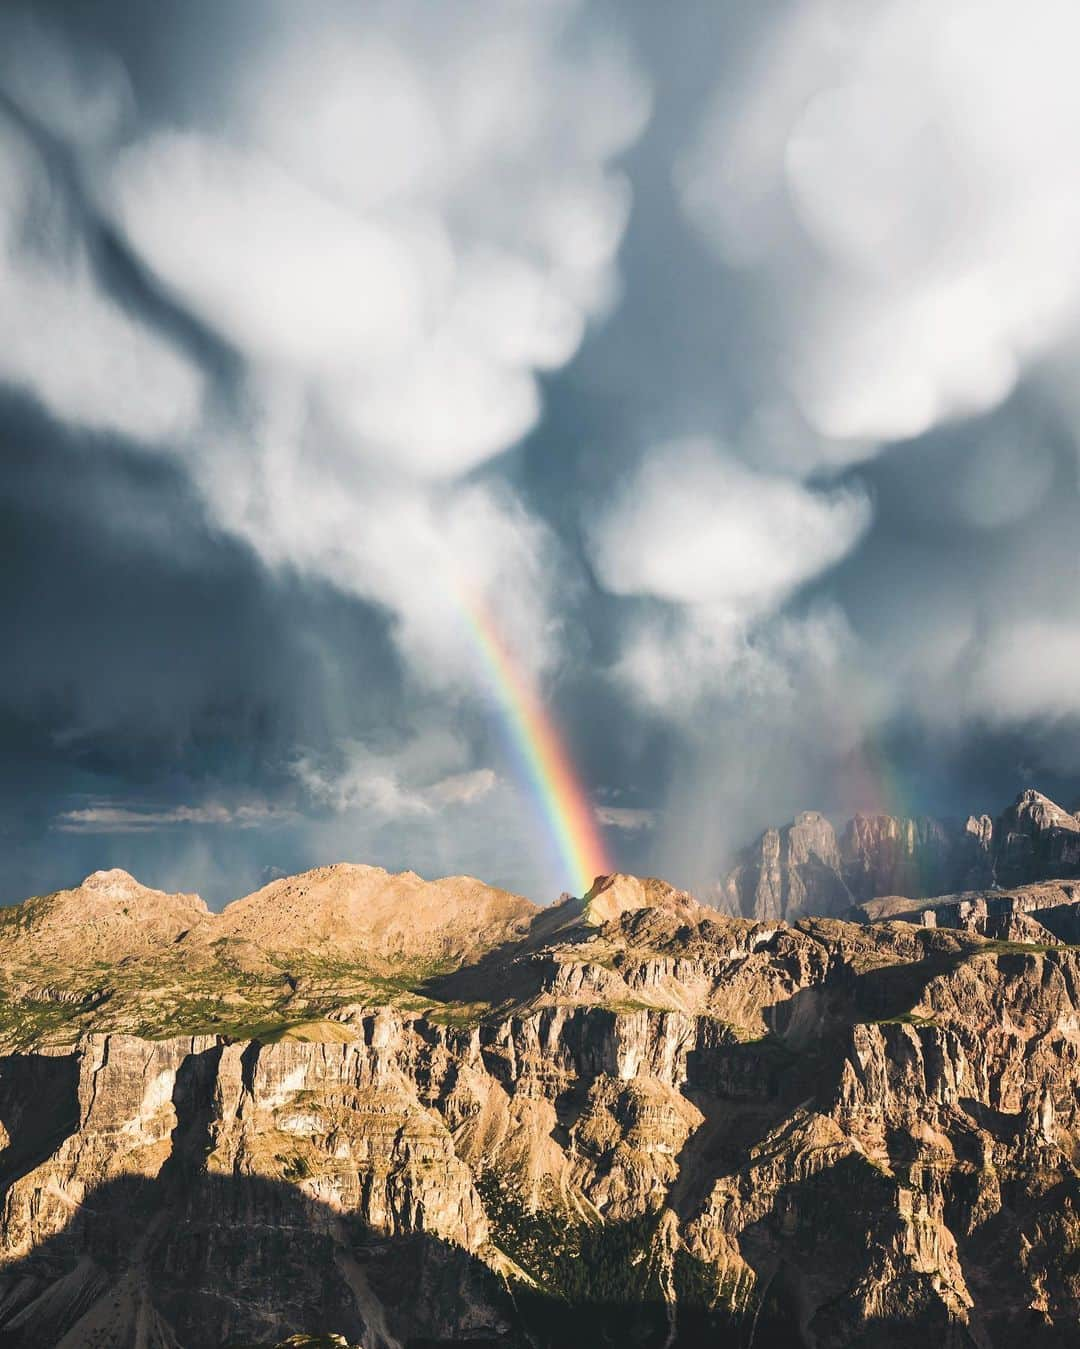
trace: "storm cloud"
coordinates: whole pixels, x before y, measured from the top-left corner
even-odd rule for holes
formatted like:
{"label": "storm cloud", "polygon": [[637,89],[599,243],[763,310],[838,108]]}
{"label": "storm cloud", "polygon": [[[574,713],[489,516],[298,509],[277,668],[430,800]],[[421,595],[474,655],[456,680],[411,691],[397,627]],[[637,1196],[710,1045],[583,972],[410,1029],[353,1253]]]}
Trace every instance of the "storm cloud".
{"label": "storm cloud", "polygon": [[1069,5],[1048,0],[1033,24],[1006,4],[858,4],[687,5],[674,14],[582,0],[493,5],[202,4],[42,3],[4,11],[0,41],[0,433],[6,561],[1,591],[12,656],[0,673],[6,899],[14,900],[109,864],[220,901],[282,871],[344,858],[432,872],[468,871],[547,900],[567,883],[505,739],[467,613],[482,601],[563,731],[620,866],[703,887],[749,834],[802,808],[989,809],[1034,780],[1072,805],[1080,787],[1080,583],[1074,359],[1080,322],[1080,176],[1073,163],[1080,105],[1070,67],[1077,22]]}

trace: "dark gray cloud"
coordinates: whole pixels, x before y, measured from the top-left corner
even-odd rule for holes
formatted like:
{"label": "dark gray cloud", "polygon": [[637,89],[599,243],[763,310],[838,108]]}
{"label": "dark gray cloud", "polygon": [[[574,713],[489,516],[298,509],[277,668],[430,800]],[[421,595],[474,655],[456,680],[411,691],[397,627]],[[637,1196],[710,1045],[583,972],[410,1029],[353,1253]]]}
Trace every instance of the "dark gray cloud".
{"label": "dark gray cloud", "polygon": [[[960,15],[961,36],[985,24],[987,52],[947,86],[915,81],[957,179],[934,177],[913,149],[912,55],[939,39],[933,7],[874,0],[837,52],[826,39],[838,5],[687,5],[676,20],[653,5],[377,5],[138,5],[42,2],[4,14],[0,91],[0,297],[11,337],[0,357],[0,513],[6,547],[0,601],[12,656],[0,671],[2,897],[49,889],[105,864],[221,900],[281,871],[345,857],[427,872],[468,870],[544,899],[569,882],[505,740],[465,610],[480,595],[566,735],[619,865],[702,885],[749,833],[799,808],[988,809],[1033,780],[1071,803],[1080,792],[1080,576],[1075,541],[1078,460],[1068,372],[1075,341],[1069,234],[1036,228],[1050,210],[1067,223],[1080,192],[1058,131],[1048,135],[1004,5]],[[889,173],[866,193],[845,169],[866,148],[850,139],[858,124],[875,128]],[[1022,109],[1010,131],[989,114],[988,87]],[[1061,37],[1073,22],[1064,7],[1047,26]],[[840,91],[859,116],[833,117]]]}

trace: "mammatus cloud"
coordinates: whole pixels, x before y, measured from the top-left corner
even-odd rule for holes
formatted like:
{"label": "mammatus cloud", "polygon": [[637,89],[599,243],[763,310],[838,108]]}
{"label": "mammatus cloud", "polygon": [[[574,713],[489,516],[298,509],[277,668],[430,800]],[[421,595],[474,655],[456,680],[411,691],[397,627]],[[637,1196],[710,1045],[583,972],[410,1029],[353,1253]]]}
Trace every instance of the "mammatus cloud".
{"label": "mammatus cloud", "polygon": [[611,161],[639,135],[648,112],[648,93],[619,48],[607,40],[571,38],[575,5],[526,5],[502,11],[494,27],[484,6],[463,6],[451,21],[415,22],[407,10],[388,8],[373,16],[334,6],[332,24],[286,21],[237,85],[228,126],[213,133],[191,129],[152,132],[119,151],[99,182],[100,203],[168,292],[235,345],[250,371],[241,416],[196,454],[197,473],[219,518],[273,560],[303,566],[394,610],[404,651],[426,673],[472,683],[467,635],[456,612],[461,588],[512,595],[522,659],[534,669],[553,658],[545,571],[557,562],[550,541],[505,490],[457,485],[461,477],[523,437],[540,415],[537,375],[563,365],[615,296],[615,255],[628,215],[629,187]]}
{"label": "mammatus cloud", "polygon": [[697,693],[727,680],[735,663],[760,666],[764,650],[747,639],[753,622],[771,615],[796,589],[845,557],[869,526],[871,513],[867,496],[855,488],[816,490],[788,477],[755,471],[711,443],[699,439],[653,448],[594,525],[589,546],[599,580],[613,593],[662,600],[669,609],[628,625],[618,672],[651,706],[683,707]]}
{"label": "mammatus cloud", "polygon": [[[744,488],[713,489],[682,460],[639,476],[682,529],[614,511],[594,535],[593,560],[607,587],[663,601],[640,606],[624,626],[616,674],[644,701],[704,735],[703,764],[689,775],[718,799],[736,797],[721,765],[748,785],[768,761],[764,784],[774,798],[802,776],[830,781],[828,740],[782,748],[787,699],[805,726],[814,725],[829,689],[843,707],[843,746],[914,720],[940,743],[958,732],[1065,722],[1076,713],[1074,661],[1078,611],[1068,516],[1075,508],[1076,481],[1045,413],[1031,419],[1032,398],[1002,405],[1024,382],[1057,389],[1063,420],[1079,426],[1063,377],[1080,325],[1080,188],[1071,148],[1080,130],[1080,95],[1070,67],[1080,25],[1074,6],[1049,0],[1036,23],[1008,3],[813,0],[764,19],[743,70],[720,83],[672,171],[683,213],[749,305],[759,359],[738,445],[749,471]],[[888,462],[868,473],[882,494],[884,527],[870,530],[865,496],[832,499],[820,480],[892,447]],[[698,502],[725,495],[752,537],[715,569]],[[834,594],[801,617],[789,599],[799,586]],[[739,713],[762,747],[760,753],[739,734]],[[830,572],[861,541],[859,563]],[[780,526],[795,502],[801,526]]]}
{"label": "mammatus cloud", "polygon": [[96,433],[118,432],[131,437],[157,439],[188,433],[199,418],[203,387],[202,376],[167,340],[123,308],[102,289],[96,273],[97,260],[82,230],[84,224],[76,196],[49,172],[30,136],[0,114],[0,308],[4,315],[4,339],[0,347],[0,380],[33,393],[57,418]]}
{"label": "mammatus cloud", "polygon": [[[473,2],[438,15],[406,4],[237,7],[199,39],[233,44],[250,25],[242,56],[198,71],[196,98],[127,78],[118,59],[34,23],[15,24],[0,63],[0,185],[5,208],[0,292],[17,325],[0,359],[0,380],[17,385],[73,429],[72,444],[115,451],[114,433],[184,466],[206,502],[213,527],[242,539],[279,572],[310,577],[370,602],[395,638],[401,661],[398,737],[432,687],[455,708],[488,685],[469,627],[469,607],[481,599],[525,674],[540,675],[566,655],[562,634],[578,590],[556,535],[518,498],[505,473],[480,471],[534,428],[540,413],[540,378],[564,366],[618,300],[616,257],[630,211],[630,186],[618,162],[648,120],[650,94],[623,44],[573,0],[502,7]],[[327,766],[322,746],[307,766],[306,803],[356,827],[358,812],[388,823],[381,835],[357,831],[384,855],[400,846],[391,824],[465,810],[483,796],[506,844],[483,843],[499,875],[515,876],[528,843],[521,800],[469,751],[437,775],[409,774],[396,762]],[[96,798],[59,816],[57,830],[145,833],[224,821],[229,806],[153,806]],[[461,841],[432,824],[417,849],[439,857]],[[315,726],[357,723],[328,707],[312,715]],[[340,700],[364,702],[342,672]]]}
{"label": "mammatus cloud", "polygon": [[[502,482],[452,481],[440,484],[410,481],[356,466],[351,449],[333,429],[310,418],[307,402],[264,387],[266,402],[250,404],[251,430],[209,440],[202,470],[212,483],[212,499],[219,519],[255,545],[266,562],[310,573],[388,609],[394,618],[396,638],[412,676],[420,683],[459,690],[476,689],[480,674],[465,612],[470,594],[489,596],[509,645],[524,667],[536,672],[552,662],[559,650],[559,628],[549,602],[561,579],[564,596],[572,594],[572,581],[561,577],[560,543]],[[313,458],[320,464],[318,473],[307,469]]]}
{"label": "mammatus cloud", "polygon": [[1072,57],[1080,37],[1080,12],[1067,0],[1040,3],[1037,18],[1005,0],[963,0],[946,8],[929,0],[814,0],[766,26],[742,83],[719,90],[698,136],[677,167],[676,180],[685,212],[724,260],[756,270],[783,358],[776,375],[787,382],[812,429],[860,455],[877,443],[918,436],[942,420],[986,411],[1007,397],[1023,373],[1074,330],[1080,317],[1080,181],[1073,170],[1080,104]]}
{"label": "mammatus cloud", "polygon": [[[539,374],[563,366],[617,295],[615,256],[629,213],[630,187],[614,161],[639,135],[649,114],[649,91],[618,41],[581,22],[577,3],[529,4],[493,12],[479,2],[438,17],[403,6],[274,8],[241,72],[220,90],[215,123],[129,119],[131,91],[113,59],[100,56],[94,98],[62,42],[29,25],[13,26],[22,60],[0,67],[9,97],[66,143],[92,212],[75,214],[63,267],[11,269],[10,296],[26,318],[5,357],[9,372],[62,416],[85,426],[111,428],[182,451],[218,522],[246,539],[269,561],[300,567],[392,610],[405,654],[421,677],[474,685],[467,633],[455,613],[461,588],[512,596],[506,618],[523,664],[537,670],[558,652],[548,597],[558,561],[551,539],[508,492],[460,479],[525,436],[540,415]],[[203,374],[159,335],[121,312],[83,259],[95,214],[117,230],[168,300],[218,335],[240,357],[242,376],[199,421]],[[30,170],[8,154],[5,193],[30,210]],[[95,134],[74,126],[71,111],[85,100],[94,112]]]}
{"label": "mammatus cloud", "polygon": [[[235,0],[227,6],[52,5],[60,29],[0,14],[0,302],[8,322],[0,357],[10,469],[0,507],[14,559],[0,585],[20,650],[0,686],[13,752],[0,812],[12,895],[115,861],[166,885],[238,893],[270,863],[286,871],[345,857],[436,873],[466,869],[544,899],[566,884],[546,857],[542,820],[487,742],[489,677],[468,636],[470,606],[490,611],[514,660],[557,694],[574,756],[589,769],[620,865],[706,884],[729,852],[768,821],[805,807],[879,807],[843,785],[864,739],[912,745],[939,800],[911,808],[966,809],[986,763],[990,807],[1009,794],[1014,764],[1061,764],[1068,800],[1080,749],[1074,650],[1080,607],[1075,579],[1077,282],[1072,11],[1049,0],[1034,19],[999,1],[701,6],[700,25],[588,0],[442,6]],[[296,818],[267,817],[266,832],[229,827],[240,804],[263,802]],[[639,137],[650,101],[637,62],[657,89],[657,124]]]}
{"label": "mammatus cloud", "polygon": [[846,554],[870,524],[869,502],[859,489],[816,491],[791,478],[756,472],[705,440],[682,442],[651,449],[636,474],[623,483],[611,507],[600,518],[591,536],[591,553],[600,581],[615,594],[645,594],[677,603],[726,607],[738,614],[752,614],[773,605]]}

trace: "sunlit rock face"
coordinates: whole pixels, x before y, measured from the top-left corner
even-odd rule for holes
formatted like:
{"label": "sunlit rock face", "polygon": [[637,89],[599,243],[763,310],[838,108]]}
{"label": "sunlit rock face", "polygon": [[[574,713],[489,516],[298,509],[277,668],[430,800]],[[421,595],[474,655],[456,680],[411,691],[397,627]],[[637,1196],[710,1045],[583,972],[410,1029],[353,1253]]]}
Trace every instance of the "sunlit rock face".
{"label": "sunlit rock face", "polygon": [[[1080,954],[1042,923],[1076,914],[1080,887],[1056,881],[912,907],[899,922],[889,899],[864,903],[858,921],[727,918],[661,881],[606,877],[587,895],[538,912],[459,879],[435,894],[416,878],[385,877],[392,905],[368,870],[348,873],[310,873],[258,902],[274,944],[267,954],[229,914],[218,926],[186,897],[161,897],[166,913],[196,920],[179,934],[173,917],[106,969],[93,942],[56,947],[56,917],[76,891],[11,909],[4,934],[5,1054],[0,1060],[0,1344],[15,1346],[272,1346],[301,1334],[373,1349],[441,1343],[555,1347],[588,1339],[643,1346],[720,1344],[805,1346],[1074,1344],[1080,1280],[1069,1254],[1080,1242],[1074,1163],[1080,1130]],[[821,816],[802,817],[786,846],[801,859],[843,856]],[[112,879],[114,914],[91,905],[89,923],[112,934],[142,888]],[[314,885],[323,918],[314,955],[310,929],[283,912]],[[400,948],[411,901],[417,967],[386,963]],[[1005,940],[985,935],[993,904],[1011,906]],[[478,936],[477,913],[494,914],[498,942]],[[465,954],[431,963],[449,933]],[[1066,824],[1042,822],[1036,844]],[[39,951],[40,982],[26,975]]]}

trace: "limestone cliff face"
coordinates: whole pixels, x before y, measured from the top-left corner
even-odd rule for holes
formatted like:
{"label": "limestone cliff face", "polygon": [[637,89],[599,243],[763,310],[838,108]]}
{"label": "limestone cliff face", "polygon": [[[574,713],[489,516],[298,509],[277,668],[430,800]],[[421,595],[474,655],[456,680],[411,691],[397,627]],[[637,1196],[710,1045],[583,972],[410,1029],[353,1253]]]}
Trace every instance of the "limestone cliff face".
{"label": "limestone cliff face", "polygon": [[841,871],[853,895],[861,899],[884,894],[914,895],[935,894],[946,891],[958,865],[958,840],[942,822],[927,818],[896,818],[885,815],[858,815],[848,823],[843,835]]}
{"label": "limestone cliff face", "polygon": [[829,915],[843,913],[854,900],[842,873],[841,854],[832,825],[817,812],[803,812],[786,828],[767,830],[726,880],[724,890],[726,905],[732,912],[759,919],[794,919],[805,914]]}
{"label": "limestone cliff face", "polygon": [[963,891],[1018,886],[1049,879],[1080,875],[1080,820],[1035,790],[1028,790],[995,820],[988,816],[970,817],[963,826],[925,817],[913,818],[858,814],[846,824],[838,838],[825,818],[809,811],[783,829],[769,829],[740,855],[733,870],[717,886],[717,901],[725,910],[748,917],[793,919],[805,914],[844,914],[849,906],[886,896],[921,898]]}
{"label": "limestone cliff face", "polygon": [[[724,918],[663,883],[615,876],[587,896],[539,913],[521,938],[403,992],[385,981],[381,1000],[346,1001],[263,1036],[179,1033],[157,1038],[107,1028],[114,1001],[71,1015],[67,1044],[51,1019],[39,1043],[0,1059],[0,1343],[12,1346],[271,1346],[299,1333],[332,1335],[368,1349],[443,1344],[560,1346],[588,1342],[649,1346],[950,1346],[1075,1345],[1080,1314],[1080,1199],[1074,1162],[1080,1137],[1080,953],[1069,947],[994,942],[965,929],[810,918],[791,923]],[[797,849],[811,836],[824,851],[828,836],[809,820]]]}

